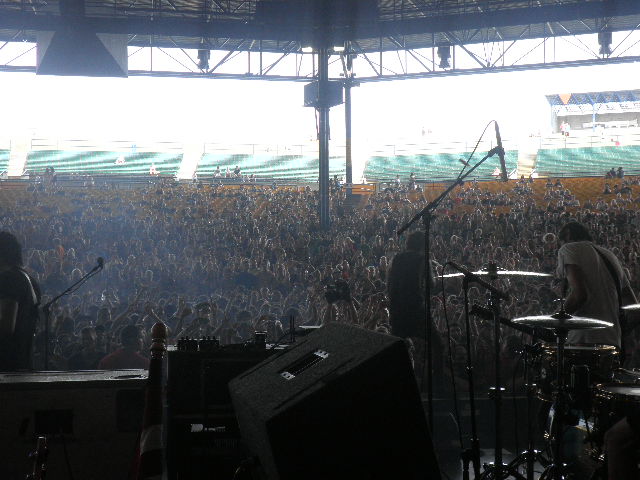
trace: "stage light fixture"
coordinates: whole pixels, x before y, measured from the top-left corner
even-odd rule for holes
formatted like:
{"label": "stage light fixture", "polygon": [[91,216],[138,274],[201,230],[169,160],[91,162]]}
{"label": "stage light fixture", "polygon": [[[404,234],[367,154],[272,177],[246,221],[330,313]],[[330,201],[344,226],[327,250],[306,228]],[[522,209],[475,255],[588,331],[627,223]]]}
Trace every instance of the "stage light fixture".
{"label": "stage light fixture", "polygon": [[198,50],[198,67],[199,69],[204,71],[209,69],[210,50],[202,48]]}
{"label": "stage light fixture", "polygon": [[342,45],[337,45],[333,46],[333,51],[337,53],[340,53],[345,51],[345,47],[343,43]]}
{"label": "stage light fixture", "polygon": [[451,66],[449,61],[451,57],[451,46],[439,46],[437,49],[437,54],[440,59],[439,67],[443,69],[451,68]]}
{"label": "stage light fixture", "polygon": [[598,42],[600,46],[599,54],[603,56],[610,56],[612,52],[611,48],[612,38],[612,32],[608,31],[602,31],[598,33]]}
{"label": "stage light fixture", "polygon": [[302,52],[305,53],[313,53],[313,47],[310,45],[303,45],[301,49]]}

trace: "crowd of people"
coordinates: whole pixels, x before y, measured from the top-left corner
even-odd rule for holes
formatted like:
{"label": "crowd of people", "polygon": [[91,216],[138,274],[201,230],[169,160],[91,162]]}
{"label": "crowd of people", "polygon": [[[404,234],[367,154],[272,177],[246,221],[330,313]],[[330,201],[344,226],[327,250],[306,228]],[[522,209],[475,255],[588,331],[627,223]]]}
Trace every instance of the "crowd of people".
{"label": "crowd of people", "polygon": [[[182,337],[217,336],[222,344],[250,341],[254,331],[266,331],[268,341],[276,341],[286,333],[290,323],[316,325],[331,321],[355,323],[369,329],[390,333],[387,275],[393,257],[405,247],[395,231],[425,204],[420,191],[390,190],[372,195],[360,206],[352,207],[342,189],[332,189],[331,205],[332,227],[327,232],[319,227],[317,192],[307,188],[288,189],[248,185],[236,188],[168,183],[125,190],[94,188],[66,188],[50,183],[45,190],[15,190],[1,203],[0,230],[13,232],[24,247],[24,267],[42,287],[42,305],[93,269],[99,256],[105,259],[103,271],[52,306],[49,369],[85,369],[127,366],[127,353],[138,351],[141,358],[148,352],[150,327],[160,319],[169,326],[171,343]],[[630,182],[629,193],[591,200],[592,208],[576,208],[575,195],[558,182],[548,182],[543,200],[535,197],[530,181],[507,184],[501,192],[489,192],[482,183],[471,182],[457,188],[440,208],[431,229],[431,245],[436,274],[451,273],[446,263],[452,260],[474,270],[492,263],[505,270],[554,273],[557,259],[557,230],[571,218],[589,227],[597,243],[609,247],[626,268],[635,291],[640,283],[639,239],[634,233],[640,223],[640,214],[633,196],[637,184]],[[432,308],[440,349],[452,348],[455,376],[464,388],[464,332],[460,278],[436,279]],[[558,294],[550,277],[508,276],[498,283],[512,294],[501,306],[501,316],[509,318],[556,311]],[[491,322],[471,317],[472,351],[480,381],[491,383]],[[531,339],[504,326],[503,362],[516,368],[520,344]],[[44,332],[40,324],[35,339],[34,367],[43,368]],[[485,291],[473,285],[468,293],[471,303],[485,303]],[[347,286],[347,293],[328,300],[327,287],[335,289],[336,283]],[[129,366],[145,366],[144,359],[135,358]],[[126,360],[114,364],[113,352]],[[637,354],[627,365],[640,365]]]}

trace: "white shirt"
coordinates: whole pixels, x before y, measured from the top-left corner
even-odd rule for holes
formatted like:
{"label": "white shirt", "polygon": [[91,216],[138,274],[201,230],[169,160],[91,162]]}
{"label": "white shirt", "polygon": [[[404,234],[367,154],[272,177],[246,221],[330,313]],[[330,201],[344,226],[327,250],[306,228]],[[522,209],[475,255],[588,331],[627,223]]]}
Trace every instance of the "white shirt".
{"label": "white shirt", "polygon": [[613,322],[615,326],[608,328],[585,330],[570,330],[568,336],[568,343],[580,343],[614,345],[620,348],[621,342],[621,332],[618,317],[619,304],[616,286],[607,266],[596,249],[603,253],[610,262],[620,281],[621,290],[629,286],[629,282],[620,263],[615,255],[610,251],[602,247],[596,247],[592,242],[586,241],[565,243],[558,252],[558,260],[557,275],[562,278],[566,277],[565,265],[571,264],[579,266],[583,272],[587,291],[587,297],[585,303],[576,311],[575,315]]}

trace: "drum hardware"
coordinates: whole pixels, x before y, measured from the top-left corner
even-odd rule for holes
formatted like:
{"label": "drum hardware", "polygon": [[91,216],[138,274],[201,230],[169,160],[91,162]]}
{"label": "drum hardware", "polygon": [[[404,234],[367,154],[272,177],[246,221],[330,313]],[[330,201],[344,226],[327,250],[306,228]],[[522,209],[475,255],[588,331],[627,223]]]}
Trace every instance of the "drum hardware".
{"label": "drum hardware", "polygon": [[589,367],[586,365],[572,365],[570,369],[570,379],[569,383],[570,389],[570,402],[573,408],[578,410],[587,411],[590,409],[591,377]]}
{"label": "drum hardware", "polygon": [[[535,449],[534,421],[532,417],[533,411],[533,400],[538,392],[538,388],[530,368],[533,363],[530,359],[538,357],[543,347],[541,343],[537,342],[537,334],[541,333],[546,338],[552,335],[548,331],[517,324],[503,317],[498,317],[501,324],[532,336],[532,345],[523,345],[519,353],[523,355],[525,369],[523,375],[525,379],[525,390],[527,398],[527,449],[515,457],[506,467],[507,472],[517,472],[520,466],[526,465],[526,480],[533,480],[534,476],[534,465],[536,461],[545,466],[549,463],[541,451]],[[491,320],[493,315],[490,308],[474,304],[470,313],[486,320]]]}
{"label": "drum hardware", "polygon": [[[464,278],[465,312],[466,327],[467,371],[468,375],[472,433],[471,448],[462,452],[463,466],[463,479],[467,480],[469,476],[469,460],[473,463],[475,478],[491,478],[500,479],[512,476],[519,479],[525,479],[514,469],[510,469],[508,465],[502,464],[501,409],[502,396],[505,389],[501,386],[500,353],[501,349],[500,336],[500,316],[499,299],[504,298],[510,298],[507,294],[468,270],[452,262],[447,263],[459,271]],[[495,406],[495,451],[494,464],[484,465],[484,472],[480,473],[480,466],[479,443],[477,436],[473,371],[471,357],[470,327],[467,290],[469,282],[475,282],[488,290],[488,302],[486,308],[494,322],[495,377],[495,386],[490,389],[489,396],[493,401]],[[497,278],[495,273],[497,269],[495,264],[490,264],[489,281]]]}
{"label": "drum hardware", "polygon": [[534,469],[535,461],[546,467],[549,463],[543,453],[535,448],[534,421],[533,416],[533,399],[535,398],[538,388],[536,384],[532,382],[533,376],[530,370],[531,363],[528,357],[535,356],[539,353],[541,347],[534,336],[532,340],[532,345],[524,345],[521,352],[523,356],[524,366],[525,389],[527,398],[527,449],[523,451],[507,465],[509,470],[518,471],[519,466],[526,465],[526,480],[534,480]]}
{"label": "drum hardware", "polygon": [[[498,480],[512,476],[519,479],[525,479],[517,470],[503,463],[501,423],[502,411],[502,398],[505,390],[501,384],[501,364],[500,360],[501,344],[500,339],[501,335],[500,310],[500,298],[509,298],[509,295],[483,280],[477,275],[454,264],[453,267],[461,271],[467,282],[473,281],[488,289],[488,295],[486,308],[492,313],[491,317],[493,321],[494,333],[495,379],[495,386],[489,389],[489,397],[494,403],[494,427],[495,431],[494,444],[494,463],[484,465],[484,470],[479,478],[484,479],[494,479]],[[489,280],[494,280],[498,278],[496,265],[491,262],[487,271],[482,274],[487,275]],[[467,330],[469,331],[469,321],[467,316]],[[470,352],[470,342],[466,347]]]}
{"label": "drum hardware", "polygon": [[640,371],[633,369],[616,368],[613,372],[611,379],[613,383],[623,383],[627,384],[640,385]]}
{"label": "drum hardware", "polygon": [[565,360],[564,350],[569,330],[576,330],[612,327],[612,323],[600,320],[583,317],[571,316],[564,311],[563,303],[559,312],[552,315],[532,316],[513,319],[513,323],[526,325],[532,327],[539,327],[550,329],[557,338],[557,383],[554,393],[555,411],[558,418],[554,417],[553,425],[551,430],[552,444],[552,463],[545,468],[540,480],[566,480],[566,466],[563,461],[562,440],[564,427],[569,411],[568,389],[565,379],[564,359]]}
{"label": "drum hardware", "polygon": [[[482,277],[487,276],[491,277],[492,276],[502,277],[504,276],[527,277],[536,277],[541,278],[550,277],[553,275],[539,272],[519,271],[505,270],[498,269],[491,272],[491,264],[486,269],[482,269],[471,273],[475,275]],[[436,278],[459,278],[464,276],[466,274],[459,272],[453,273],[439,276]]]}
{"label": "drum hardware", "polygon": [[474,474],[474,478],[480,477],[480,450],[477,429],[475,399],[475,393],[473,369],[471,354],[471,339],[469,313],[469,303],[468,294],[469,280],[466,275],[463,281],[464,303],[466,338],[466,367],[469,389],[470,418],[471,424],[471,447],[465,450],[461,453],[463,465],[463,480],[469,480],[469,463],[473,463]]}
{"label": "drum hardware", "polygon": [[594,406],[593,410],[595,419],[596,427],[600,433],[604,433],[619,420],[640,408],[640,386],[633,384],[598,384],[594,389]]}
{"label": "drum hardware", "polygon": [[[462,453],[464,480],[469,479],[469,463],[477,460],[479,449],[474,427],[475,421],[473,373],[470,369],[469,313],[494,321],[494,343],[499,346],[501,324],[531,335],[534,340],[533,345],[523,347],[525,388],[527,399],[527,448],[507,465],[502,463],[502,439],[500,435],[500,410],[504,389],[500,385],[500,365],[496,369],[496,386],[490,389],[489,395],[496,407],[495,426],[495,459],[493,464],[484,464],[484,470],[478,478],[499,479],[511,477],[524,480],[534,480],[534,466],[537,462],[545,469],[539,480],[564,480],[577,473],[578,463],[572,464],[570,472],[566,460],[573,459],[578,445],[586,444],[581,451],[598,465],[597,470],[602,472],[604,456],[601,449],[604,433],[618,419],[603,413],[613,409],[619,417],[625,411],[619,406],[609,408],[611,395],[605,395],[613,382],[624,382],[626,387],[636,386],[640,400],[640,372],[617,368],[619,355],[615,346],[566,344],[568,331],[612,327],[611,323],[596,319],[569,315],[564,310],[564,299],[560,300],[560,311],[551,315],[528,316],[511,320],[499,316],[499,299],[492,290],[488,304],[484,306],[475,304],[468,309],[468,281],[475,281],[485,287],[487,283],[481,279],[494,280],[501,276],[548,276],[534,272],[498,271],[494,270],[469,271],[437,277],[442,279],[464,277],[465,315],[467,330],[467,369],[470,385],[472,433],[471,447]],[[555,413],[545,436],[548,446],[542,452],[535,449],[535,432],[532,403],[536,395],[543,400],[552,402]],[[595,394],[592,385],[599,382],[599,389]],[[535,343],[536,337],[542,339],[547,343]],[[501,351],[496,349],[496,363]],[[597,411],[600,418],[593,419]],[[631,307],[640,308],[640,304]],[[584,419],[579,411],[584,412]]]}
{"label": "drum hardware", "polygon": [[[612,375],[619,363],[619,353],[616,347],[610,345],[568,344],[564,348],[565,367],[569,372],[573,366],[584,366],[588,367],[591,385],[595,383],[607,383],[611,381]],[[534,379],[538,385],[538,398],[543,401],[551,402],[558,381],[555,372],[557,368],[557,348],[555,344],[545,343],[540,345],[537,355],[532,356],[532,366],[537,371],[537,375]]]}

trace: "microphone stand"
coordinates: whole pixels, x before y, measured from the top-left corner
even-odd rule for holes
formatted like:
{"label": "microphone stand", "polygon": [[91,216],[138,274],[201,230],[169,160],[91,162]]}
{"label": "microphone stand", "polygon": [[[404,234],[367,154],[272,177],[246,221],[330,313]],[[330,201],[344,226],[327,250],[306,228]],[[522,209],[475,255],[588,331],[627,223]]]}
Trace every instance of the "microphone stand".
{"label": "microphone stand", "polygon": [[471,352],[471,341],[468,292],[469,288],[469,279],[465,274],[463,282],[466,335],[467,364],[466,368],[468,380],[471,429],[471,448],[463,450],[462,454],[463,464],[463,480],[469,480],[469,461],[473,463],[474,479],[480,478],[480,455],[479,440],[477,434],[474,379]]}
{"label": "microphone stand", "polygon": [[[468,287],[470,282],[478,283],[489,291],[492,299],[508,298],[508,294],[498,289],[475,274],[453,262],[448,262],[452,267],[464,274],[463,284],[464,298],[464,304],[466,326],[467,374],[468,378],[471,428],[471,449],[464,450],[462,453],[463,465],[463,480],[469,480],[468,461],[472,460],[474,471],[474,478],[480,478],[480,456],[479,441],[477,435],[474,380],[471,353],[470,328],[468,293]],[[496,320],[500,316],[492,308],[489,313],[492,319]]]}
{"label": "microphone stand", "polygon": [[49,336],[50,312],[51,306],[55,303],[62,297],[77,290],[80,286],[90,278],[98,273],[103,268],[103,264],[99,264],[64,291],[52,299],[43,306],[42,309],[44,316],[44,334],[45,338],[44,357],[44,371],[48,370],[49,364]]}
{"label": "microphone stand", "polygon": [[[400,236],[416,222],[422,218],[424,227],[425,237],[424,253],[425,269],[425,276],[431,272],[430,255],[430,232],[431,222],[434,217],[433,213],[436,209],[455,187],[463,184],[465,179],[477,168],[489,158],[499,152],[500,147],[494,147],[476,164],[463,174],[461,173],[455,181],[448,187],[435,199],[429,203],[410,220],[397,231],[397,235]],[[427,380],[428,414],[429,426],[432,436],[434,431],[433,398],[433,363],[432,340],[432,327],[433,321],[431,309],[431,281],[425,281],[425,315],[427,370]]]}

